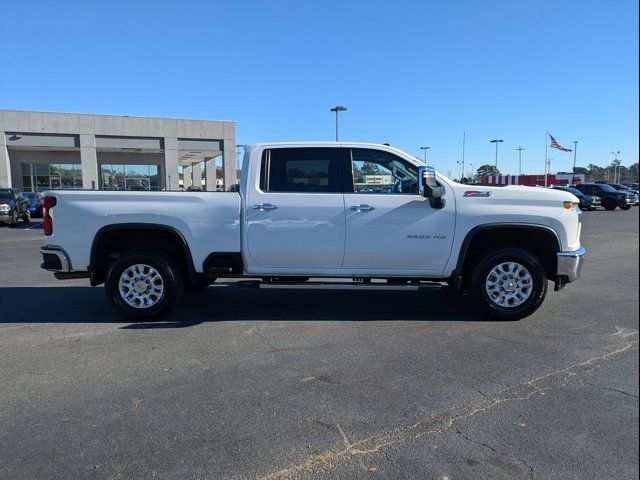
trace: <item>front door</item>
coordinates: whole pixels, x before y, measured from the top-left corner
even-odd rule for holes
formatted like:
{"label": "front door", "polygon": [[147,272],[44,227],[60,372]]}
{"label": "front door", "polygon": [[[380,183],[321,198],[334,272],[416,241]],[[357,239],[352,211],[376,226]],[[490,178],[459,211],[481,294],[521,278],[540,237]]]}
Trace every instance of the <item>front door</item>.
{"label": "front door", "polygon": [[256,186],[248,189],[248,196],[245,206],[246,229],[245,238],[246,254],[245,263],[250,273],[273,272],[310,274],[339,269],[343,258],[345,238],[345,217],[343,197],[343,182],[341,148],[325,147],[306,148],[275,148],[263,150],[260,178],[255,179]]}
{"label": "front door", "polygon": [[343,269],[373,275],[441,275],[450,255],[455,225],[455,203],[451,190],[447,191],[445,208],[435,209],[430,206],[429,200],[418,194],[418,166],[389,152],[372,149],[354,148],[351,152],[351,166],[353,182],[352,193],[345,193],[346,225],[346,242]]}

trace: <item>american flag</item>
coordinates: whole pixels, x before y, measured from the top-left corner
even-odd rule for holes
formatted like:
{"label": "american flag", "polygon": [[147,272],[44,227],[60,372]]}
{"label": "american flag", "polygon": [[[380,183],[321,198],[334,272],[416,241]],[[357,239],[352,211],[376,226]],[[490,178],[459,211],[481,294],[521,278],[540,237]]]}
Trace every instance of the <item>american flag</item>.
{"label": "american flag", "polygon": [[551,134],[549,134],[549,136],[551,140],[550,144],[550,148],[555,148],[565,152],[570,152],[573,150],[564,147],[559,144]]}

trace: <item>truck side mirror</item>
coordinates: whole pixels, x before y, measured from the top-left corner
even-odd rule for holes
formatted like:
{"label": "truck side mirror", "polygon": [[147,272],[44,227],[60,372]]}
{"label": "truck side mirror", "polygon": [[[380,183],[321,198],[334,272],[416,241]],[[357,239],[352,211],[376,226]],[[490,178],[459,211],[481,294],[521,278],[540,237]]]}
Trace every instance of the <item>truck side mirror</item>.
{"label": "truck side mirror", "polygon": [[432,208],[442,209],[445,205],[445,200],[444,196],[446,191],[445,188],[437,183],[435,171],[434,167],[425,166],[421,166],[418,170],[419,194],[428,199]]}

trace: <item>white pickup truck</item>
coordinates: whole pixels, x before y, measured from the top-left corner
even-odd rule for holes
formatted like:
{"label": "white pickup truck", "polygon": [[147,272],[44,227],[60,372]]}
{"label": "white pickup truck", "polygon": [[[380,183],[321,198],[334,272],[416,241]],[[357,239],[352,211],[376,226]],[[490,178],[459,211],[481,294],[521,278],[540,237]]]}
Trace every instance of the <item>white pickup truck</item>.
{"label": "white pickup truck", "polygon": [[108,300],[119,313],[134,320],[158,319],[176,304],[184,289],[202,289],[221,277],[246,278],[239,283],[262,288],[306,288],[419,289],[444,286],[471,296],[478,306],[492,318],[519,319],[534,313],[546,296],[548,279],[554,282],[557,291],[580,276],[585,252],[580,243],[581,221],[577,198],[567,192],[527,187],[489,187],[458,184],[441,175],[412,156],[385,145],[353,143],[274,143],[249,145],[246,149],[239,192],[49,191],[44,201],[45,244],[41,250],[44,268],[60,279],[88,277],[92,286],[105,284]]}

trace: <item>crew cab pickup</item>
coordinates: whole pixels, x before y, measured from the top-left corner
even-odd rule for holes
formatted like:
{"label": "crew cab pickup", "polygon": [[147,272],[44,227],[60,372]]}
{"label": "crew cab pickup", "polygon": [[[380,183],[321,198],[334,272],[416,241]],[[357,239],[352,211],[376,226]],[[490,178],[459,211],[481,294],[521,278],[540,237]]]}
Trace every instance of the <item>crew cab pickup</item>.
{"label": "crew cab pickup", "polygon": [[92,286],[104,284],[108,300],[119,313],[134,320],[158,319],[175,305],[184,289],[202,289],[220,277],[252,278],[238,283],[259,288],[343,288],[419,290],[446,287],[470,296],[488,316],[501,319],[518,319],[528,316],[542,304],[550,279],[558,290],[580,277],[585,253],[580,243],[581,224],[577,198],[569,192],[518,186],[495,187],[464,185],[452,181],[414,157],[386,145],[351,143],[272,143],[246,146],[240,186],[237,192],[49,191],[44,200],[44,225],[43,268],[54,272],[58,279],[88,277]]}

